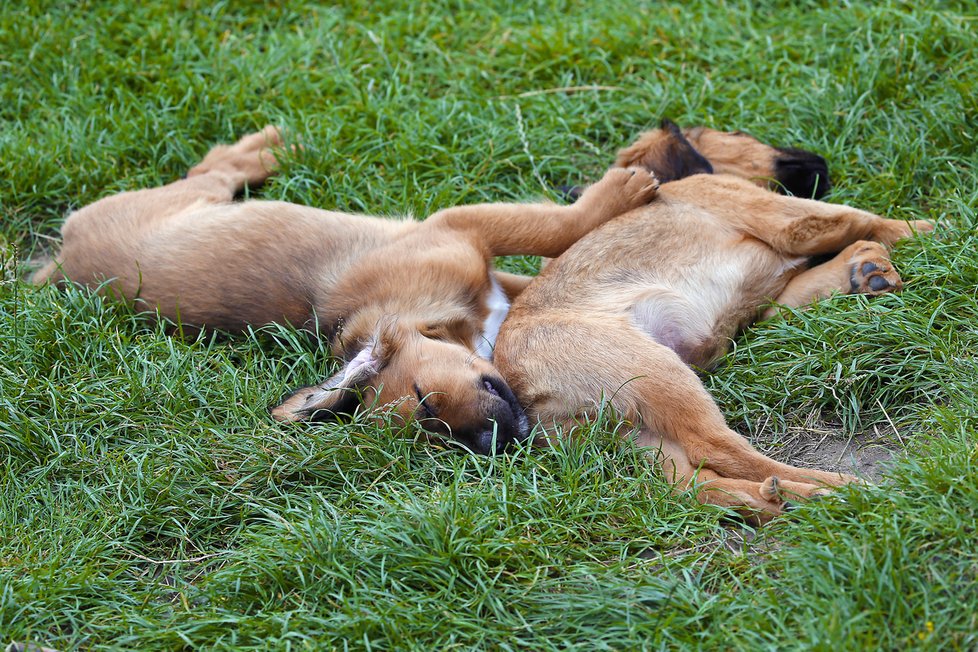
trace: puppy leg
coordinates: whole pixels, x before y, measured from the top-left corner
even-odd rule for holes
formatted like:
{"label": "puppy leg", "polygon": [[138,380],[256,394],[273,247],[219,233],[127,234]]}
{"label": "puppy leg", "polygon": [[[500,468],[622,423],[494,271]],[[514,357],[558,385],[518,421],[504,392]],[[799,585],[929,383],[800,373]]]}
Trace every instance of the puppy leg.
{"label": "puppy leg", "polygon": [[279,166],[273,152],[273,148],[281,148],[283,144],[279,130],[273,126],[266,126],[262,131],[244,137],[232,145],[219,145],[212,148],[200,163],[188,172],[187,178],[214,173],[225,175],[234,183],[234,192],[240,191],[246,185],[257,185],[266,180]]}
{"label": "puppy leg", "polygon": [[677,442],[654,435],[646,429],[641,429],[636,438],[636,442],[653,450],[668,480],[679,490],[694,489],[697,500],[702,503],[716,505],[735,509],[748,519],[758,523],[763,523],[780,514],[786,509],[790,501],[799,500],[803,501],[826,494],[827,490],[816,485],[789,481],[773,476],[761,481],[727,478],[710,469],[694,467],[686,456],[685,452]]}
{"label": "puppy leg", "polygon": [[772,460],[754,449],[742,436],[728,428],[721,412],[695,373],[670,349],[645,336],[626,320],[596,316],[581,317],[559,313],[528,315],[518,312],[497,341],[495,363],[525,406],[546,424],[576,415],[602,398],[622,417],[679,446],[693,469],[706,468],[725,478],[763,482],[772,477],[808,485],[843,485],[855,479],[841,474],[794,467]]}
{"label": "puppy leg", "polygon": [[928,221],[919,220],[910,222],[888,219],[850,207],[794,197],[783,196],[769,192],[734,177],[714,176],[710,177],[691,177],[669,185],[668,195],[708,208],[714,214],[741,231],[768,244],[778,252],[791,256],[805,256],[834,254],[860,240],[871,240],[889,246],[916,233],[930,232],[934,228]]}
{"label": "puppy leg", "polygon": [[[776,299],[777,305],[793,307],[803,307],[836,293],[878,295],[902,289],[902,280],[890,261],[888,253],[883,245],[868,241],[857,241],[832,259],[794,277]],[[778,312],[779,306],[772,306],[765,311],[762,318],[769,318]]]}
{"label": "puppy leg", "polygon": [[279,147],[282,141],[277,129],[267,126],[263,131],[244,137],[234,145],[214,147],[199,165],[191,169],[187,178],[156,188],[126,192],[104,198],[69,215],[62,228],[62,248],[57,258],[34,274],[32,281],[36,284],[62,281],[65,276],[79,282],[93,281],[92,271],[104,266],[100,261],[115,257],[114,252],[128,251],[138,239],[140,231],[149,230],[192,207],[229,202],[244,185],[264,181],[278,166],[270,147]]}
{"label": "puppy leg", "polygon": [[485,204],[450,208],[435,213],[425,221],[426,225],[450,229],[469,234],[473,244],[485,250],[488,256],[517,255],[521,254],[557,257],[584,235],[613,218],[646,204],[656,196],[659,183],[651,173],[639,168],[616,168],[608,171],[600,181],[587,189],[577,202],[569,207],[546,203],[526,204]]}
{"label": "puppy leg", "polygon": [[[921,220],[910,222],[888,219],[847,207],[794,198],[775,196],[793,205],[780,216],[773,214],[763,214],[753,226],[751,234],[768,243],[777,250],[788,255],[819,255],[837,252],[861,240],[869,240],[890,246],[919,232],[931,232],[933,228],[932,224]],[[801,201],[805,205],[796,205]]]}
{"label": "puppy leg", "polygon": [[512,301],[527,287],[534,277],[527,276],[505,272],[498,270],[494,270],[493,275],[500,284],[508,299]]}
{"label": "puppy leg", "polygon": [[[623,402],[634,404],[641,417],[641,422],[653,432],[661,433],[664,439],[673,439],[680,445],[693,466],[710,470],[725,478],[763,482],[772,477],[805,484],[839,486],[855,479],[841,474],[795,467],[775,461],[758,452],[740,435],[727,426],[721,412],[696,375],[672,350],[660,345],[642,351],[641,359],[647,369],[646,375],[624,385],[617,393]],[[638,368],[633,373],[642,373]]]}

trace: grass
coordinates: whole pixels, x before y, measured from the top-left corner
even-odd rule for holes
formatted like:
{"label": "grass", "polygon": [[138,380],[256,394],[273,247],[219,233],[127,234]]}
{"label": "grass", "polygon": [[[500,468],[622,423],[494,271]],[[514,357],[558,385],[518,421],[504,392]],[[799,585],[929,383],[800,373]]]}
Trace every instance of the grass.
{"label": "grass", "polygon": [[[978,646],[978,457],[975,390],[978,311],[976,245],[978,102],[973,12],[966,3],[695,2],[662,4],[351,2],[333,8],[301,3],[0,3],[0,237],[5,271],[0,293],[0,642],[33,640],[61,649],[480,649],[973,649]],[[749,544],[721,512],[672,493],[608,419],[587,426],[584,441],[549,451],[523,450],[491,460],[416,441],[414,432],[365,422],[296,428],[270,423],[264,408],[287,388],[321,377],[333,362],[296,333],[276,328],[236,338],[175,339],[116,304],[84,292],[32,288],[18,281],[24,260],[48,250],[65,213],[107,194],[175,179],[214,144],[273,122],[306,147],[260,195],[346,210],[422,216],[460,202],[526,199],[599,176],[616,149],[665,114],[678,122],[749,131],[769,142],[812,149],[829,158],[836,184],[831,199],[896,217],[922,216],[942,224],[936,236],[902,245],[894,255],[908,287],[901,294],[873,300],[844,297],[751,329],[706,382],[735,426],[758,443],[776,447],[784,432],[818,420],[843,437],[880,428],[902,452],[882,483],[804,507],[764,528]],[[511,269],[534,269],[534,260],[504,260]]]}

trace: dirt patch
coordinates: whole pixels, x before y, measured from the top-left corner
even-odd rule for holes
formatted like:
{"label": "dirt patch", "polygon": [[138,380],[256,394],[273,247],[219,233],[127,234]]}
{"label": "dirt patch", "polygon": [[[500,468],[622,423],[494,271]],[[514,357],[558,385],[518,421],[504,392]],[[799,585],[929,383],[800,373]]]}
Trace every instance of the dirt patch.
{"label": "dirt patch", "polygon": [[838,429],[828,426],[791,429],[774,443],[755,442],[755,446],[765,454],[780,461],[797,466],[848,473],[873,482],[879,481],[888,465],[903,449],[898,434],[889,429],[874,428],[872,432],[862,433],[847,437]]}

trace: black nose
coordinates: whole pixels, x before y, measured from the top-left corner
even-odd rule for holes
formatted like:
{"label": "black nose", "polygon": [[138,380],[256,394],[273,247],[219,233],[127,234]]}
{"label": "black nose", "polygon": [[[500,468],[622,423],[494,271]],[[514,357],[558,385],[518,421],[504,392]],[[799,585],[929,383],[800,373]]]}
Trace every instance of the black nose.
{"label": "black nose", "polygon": [[782,188],[797,197],[819,199],[829,191],[831,185],[827,163],[823,157],[808,151],[792,148],[778,148],[779,154],[775,160],[775,176]]}
{"label": "black nose", "polygon": [[501,454],[515,442],[513,437],[502,433],[497,427],[483,432],[477,436],[477,445],[480,452],[487,455],[496,454]]}
{"label": "black nose", "polygon": [[523,409],[512,390],[501,377],[486,375],[481,379],[485,393],[490,397],[488,413],[490,424],[486,431],[490,438],[486,443],[491,445],[491,436],[493,432],[497,433],[495,449],[487,445],[482,449],[488,452],[494,450],[498,453],[515,441],[521,441],[529,435],[529,421]]}

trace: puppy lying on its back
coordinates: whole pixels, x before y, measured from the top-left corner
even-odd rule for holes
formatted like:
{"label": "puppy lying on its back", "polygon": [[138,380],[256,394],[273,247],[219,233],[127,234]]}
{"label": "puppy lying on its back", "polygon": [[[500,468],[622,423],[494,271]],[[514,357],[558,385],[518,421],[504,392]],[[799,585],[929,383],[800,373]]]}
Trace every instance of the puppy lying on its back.
{"label": "puppy lying on its back", "polygon": [[56,260],[35,275],[35,282],[71,281],[112,290],[146,308],[186,324],[235,331],[274,322],[304,327],[323,335],[344,364],[337,374],[319,385],[296,390],[271,412],[279,420],[326,420],[366,404],[390,405],[404,421],[419,418],[427,429],[455,439],[477,452],[494,452],[529,433],[524,412],[488,357],[508,303],[531,279],[492,270],[492,257],[515,254],[558,255],[590,229],[649,200],[656,193],[656,180],[644,169],[612,170],[570,207],[547,204],[488,204],[445,209],[420,222],[351,215],[281,202],[231,200],[245,185],[263,182],[277,166],[274,148],[282,146],[278,130],[269,127],[230,146],[216,146],[185,178],[170,185],[109,196],[70,215],[63,226],[63,246]]}
{"label": "puppy lying on its back", "polygon": [[[884,246],[932,227],[924,221],[907,224],[843,206],[776,194],[765,188],[784,156],[795,162],[789,181],[807,186],[814,195],[829,185],[823,160],[811,154],[772,149],[745,135],[691,129],[688,139],[670,122],[620,152],[617,165],[642,164],[665,180],[655,200],[594,230],[549,264],[515,302],[497,340],[494,360],[532,420],[569,427],[604,400],[638,429],[638,443],[655,449],[670,480],[682,486],[699,483],[699,500],[754,511],[764,520],[781,512],[785,495],[807,498],[853,479],[847,476],[785,465],[763,456],[732,430],[690,366],[707,367],[728,349],[730,338],[757,318],[762,307],[773,301],[798,307],[834,291],[876,294],[900,287]],[[807,268],[811,256],[835,255],[830,261]],[[729,174],[684,174],[721,168]]]}

